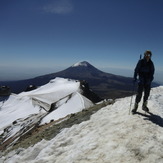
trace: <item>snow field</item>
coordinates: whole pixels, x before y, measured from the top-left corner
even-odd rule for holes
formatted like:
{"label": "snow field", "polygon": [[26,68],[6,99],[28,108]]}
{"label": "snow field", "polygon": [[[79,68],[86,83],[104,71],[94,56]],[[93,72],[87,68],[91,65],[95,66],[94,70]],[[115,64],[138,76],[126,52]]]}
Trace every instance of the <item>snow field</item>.
{"label": "snow field", "polygon": [[128,114],[131,97],[119,99],[112,105],[108,105],[92,115],[90,120],[81,123],[65,129],[50,141],[43,140],[32,147],[30,147],[27,149],[23,149],[19,150],[19,154],[15,155],[16,151],[9,154],[6,158],[2,158],[5,163],[18,163],[22,162],[29,163],[27,162],[34,163],[84,163],[127,163],[125,162],[134,163],[163,163],[163,131],[161,126],[163,122],[162,118],[163,114],[160,111],[163,105],[163,96],[162,98],[163,88],[161,86],[158,90],[153,89],[152,94],[149,101],[149,107],[151,111],[155,115],[157,115],[156,118],[160,117],[159,122],[149,119],[148,115],[144,113],[141,109],[141,103],[138,110],[142,114],[131,115]]}

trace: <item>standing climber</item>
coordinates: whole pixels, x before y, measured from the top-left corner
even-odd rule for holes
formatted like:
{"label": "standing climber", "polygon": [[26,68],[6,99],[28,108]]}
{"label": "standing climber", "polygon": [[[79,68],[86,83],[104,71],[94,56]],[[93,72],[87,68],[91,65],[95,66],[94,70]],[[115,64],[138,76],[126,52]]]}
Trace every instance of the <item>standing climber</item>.
{"label": "standing climber", "polygon": [[152,80],[153,82],[154,76],[154,72],[155,70],[154,65],[151,59],[152,55],[152,52],[148,50],[144,52],[144,58],[140,60],[139,61],[136,66],[134,74],[134,82],[138,81],[137,80],[137,76],[139,76],[138,85],[137,93],[133,110],[132,111],[133,114],[135,114],[137,110],[139,102],[141,101],[143,90],[144,92],[144,93],[142,109],[143,110],[147,112],[149,111],[149,108],[147,106],[147,101],[150,93],[151,85]]}

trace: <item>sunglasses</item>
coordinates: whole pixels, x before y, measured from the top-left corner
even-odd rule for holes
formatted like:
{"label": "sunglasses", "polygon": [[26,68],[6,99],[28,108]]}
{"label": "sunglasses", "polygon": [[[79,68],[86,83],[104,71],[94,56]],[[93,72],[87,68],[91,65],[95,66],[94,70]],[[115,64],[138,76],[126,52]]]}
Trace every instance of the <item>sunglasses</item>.
{"label": "sunglasses", "polygon": [[150,57],[152,55],[149,54],[144,55]]}

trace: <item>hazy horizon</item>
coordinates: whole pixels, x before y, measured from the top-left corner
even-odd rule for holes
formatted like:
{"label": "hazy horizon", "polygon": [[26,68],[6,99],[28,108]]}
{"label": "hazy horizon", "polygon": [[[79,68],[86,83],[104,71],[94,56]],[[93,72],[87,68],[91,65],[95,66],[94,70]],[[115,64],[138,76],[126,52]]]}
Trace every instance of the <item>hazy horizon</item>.
{"label": "hazy horizon", "polygon": [[[16,72],[13,68],[6,70],[7,73],[2,73],[0,69],[1,79],[0,81],[11,81],[20,80],[24,80],[36,77],[43,75],[45,75],[62,71],[70,67],[74,64],[73,62],[73,64],[66,67],[64,66],[60,66],[52,68],[45,67],[41,68],[42,69],[36,67],[30,68],[24,67],[24,72],[22,68],[20,70],[18,67]],[[89,62],[91,65],[104,72],[109,73],[126,77],[131,77],[132,79],[134,72],[134,68],[131,68],[129,69],[121,67],[122,68],[114,67],[105,67],[101,66],[98,67]],[[161,71],[156,71],[154,77],[154,81],[160,83],[158,84],[163,84],[163,72]]]}
{"label": "hazy horizon", "polygon": [[[13,79],[34,77],[40,75],[57,71],[62,70],[77,62],[85,60],[100,69],[104,69],[111,73],[115,72],[120,75],[127,75],[131,73],[127,71],[124,72],[120,69],[134,70],[136,64],[140,54],[144,54],[145,50],[152,50],[152,59],[156,68],[156,79],[161,80],[163,68],[163,45],[162,47],[163,39],[163,0],[157,0],[104,0],[101,1],[97,0],[40,0],[1,0],[0,5],[0,80],[7,78]],[[110,72],[110,67],[120,70]]]}

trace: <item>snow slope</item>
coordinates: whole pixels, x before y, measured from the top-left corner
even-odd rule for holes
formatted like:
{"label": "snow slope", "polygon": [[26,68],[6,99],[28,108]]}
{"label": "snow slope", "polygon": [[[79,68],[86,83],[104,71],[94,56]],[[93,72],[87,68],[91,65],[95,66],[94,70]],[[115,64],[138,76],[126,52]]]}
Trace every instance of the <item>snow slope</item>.
{"label": "snow slope", "polygon": [[[61,78],[56,78],[52,80],[47,84],[42,86],[35,90],[27,92],[23,92],[17,95],[11,95],[8,100],[4,102],[0,102],[0,135],[3,134],[2,138],[3,142],[16,135],[16,137],[21,133],[25,132],[28,129],[32,127],[36,124],[42,119],[41,124],[49,123],[52,120],[57,120],[66,116],[72,113],[78,112],[93,105],[91,101],[85,97],[81,95],[80,83],[79,81]],[[51,109],[50,108],[53,103],[55,104],[55,110],[50,113],[50,114],[46,111]]]}
{"label": "snow slope", "polygon": [[46,112],[38,106],[33,106],[32,104],[32,100],[31,98],[26,96],[27,97],[19,97],[16,95],[11,95],[9,99],[5,102],[4,101],[3,105],[1,101],[1,106],[2,106],[0,110],[0,134],[2,134],[4,129],[11,125],[12,125],[13,122],[19,119],[25,119],[31,115],[36,114],[42,113],[43,114]]}
{"label": "snow slope", "polygon": [[[32,147],[30,147],[27,149],[19,149],[10,153],[6,156],[1,158],[0,161],[6,163],[22,163],[20,162],[29,163],[97,163],[163,163],[163,117],[163,87],[153,88],[149,99],[149,107],[153,115],[149,115],[148,113],[144,113],[141,109],[141,104],[138,110],[139,114],[133,115],[129,114],[129,108],[131,97],[122,98],[117,100],[113,105],[109,105],[103,108],[91,116],[91,119],[89,120],[65,129],[50,141],[43,140]],[[132,101],[134,102],[135,95]]]}
{"label": "snow slope", "polygon": [[44,123],[49,123],[51,119],[52,120],[58,120],[60,118],[65,117],[70,114],[73,113],[75,113],[81,111],[85,108],[88,108],[94,105],[89,101],[91,100],[89,100],[80,94],[78,93],[73,93],[71,97],[71,100],[69,100],[69,97],[67,97],[61,100],[57,103],[56,104],[58,108],[59,109],[54,110],[53,112],[48,114],[47,116],[43,118],[40,124],[41,125],[46,124]]}

